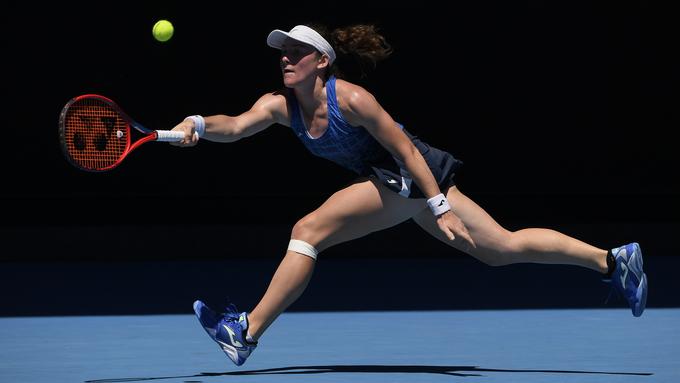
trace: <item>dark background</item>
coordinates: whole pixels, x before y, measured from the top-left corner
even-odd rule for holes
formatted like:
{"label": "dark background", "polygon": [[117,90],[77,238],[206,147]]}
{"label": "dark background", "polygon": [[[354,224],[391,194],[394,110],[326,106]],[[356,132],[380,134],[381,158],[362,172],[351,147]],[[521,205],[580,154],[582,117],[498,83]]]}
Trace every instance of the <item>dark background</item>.
{"label": "dark background", "polygon": [[[612,9],[574,2],[489,2],[443,5],[380,6],[363,3],[272,4],[192,1],[182,2],[103,2],[34,5],[24,1],[4,4],[0,34],[3,49],[5,145],[2,155],[2,250],[3,292],[21,285],[21,294],[2,297],[13,307],[5,315],[76,312],[63,300],[93,301],[85,313],[174,312],[185,309],[172,299],[152,310],[143,306],[157,296],[149,286],[172,286],[175,292],[193,293],[202,280],[228,279],[216,271],[240,267],[256,286],[243,303],[249,306],[263,290],[286,245],[291,226],[354,176],[348,172],[308,153],[286,127],[277,126],[232,145],[202,142],[195,148],[178,148],[158,143],[143,146],[114,171],[99,174],[77,171],[64,160],[58,144],[57,123],[60,110],[69,99],[82,93],[98,93],[114,99],[131,117],[152,129],[169,129],[189,114],[237,114],[247,110],[258,97],[281,86],[277,51],[266,46],[265,37],[274,28],[287,30],[297,24],[318,20],[333,27],[359,23],[375,23],[395,50],[394,54],[358,82],[374,94],[389,113],[428,143],[451,152],[466,163],[457,178],[459,187],[509,229],[537,226],[554,228],[604,248],[638,240],[659,272],[675,261],[680,197],[677,144],[678,26],[670,11],[648,1]],[[525,264],[491,271],[430,238],[410,222],[328,250],[321,255],[333,268],[319,264],[319,274],[352,279],[353,270],[362,270],[374,284],[372,295],[348,308],[419,307],[404,301],[402,306],[377,298],[404,280],[401,273],[419,263],[419,279],[434,278],[422,262],[463,262],[454,275],[473,284],[529,276],[529,289],[557,293],[543,282],[570,278],[564,269]],[[550,305],[544,297],[510,301],[478,287],[465,292],[476,305],[445,303],[434,291],[451,292],[440,287],[410,293],[433,296],[429,308],[525,307]],[[344,295],[348,290],[318,282],[315,295],[297,302],[296,309],[332,309],[338,300],[325,304],[309,301],[327,294]],[[163,17],[175,24],[175,36],[162,44],[152,39],[151,26]],[[671,285],[649,302],[658,306],[678,305]],[[565,293],[553,305],[599,305],[599,294],[588,304]],[[94,296],[81,296],[84,275],[99,282]],[[45,290],[61,298],[46,304]],[[104,289],[110,292],[115,298],[96,298]],[[264,272],[247,262],[265,262]],[[178,272],[158,275],[158,268]],[[537,274],[550,276],[542,282]]]}

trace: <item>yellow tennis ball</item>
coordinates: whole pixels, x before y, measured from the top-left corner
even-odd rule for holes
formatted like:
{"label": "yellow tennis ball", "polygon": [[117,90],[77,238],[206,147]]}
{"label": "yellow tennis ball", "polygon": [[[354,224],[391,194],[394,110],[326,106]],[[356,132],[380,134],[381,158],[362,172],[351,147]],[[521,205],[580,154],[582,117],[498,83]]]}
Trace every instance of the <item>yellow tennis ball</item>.
{"label": "yellow tennis ball", "polygon": [[155,39],[161,42],[165,42],[169,40],[173,36],[174,32],[174,28],[171,22],[167,20],[159,20],[153,25],[152,33]]}

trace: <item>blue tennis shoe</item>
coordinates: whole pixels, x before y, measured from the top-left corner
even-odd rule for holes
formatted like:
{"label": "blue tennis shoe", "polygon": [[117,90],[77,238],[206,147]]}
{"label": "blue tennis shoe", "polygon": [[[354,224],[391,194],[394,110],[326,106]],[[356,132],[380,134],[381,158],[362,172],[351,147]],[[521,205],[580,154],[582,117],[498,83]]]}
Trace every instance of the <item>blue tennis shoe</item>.
{"label": "blue tennis shoe", "polygon": [[616,262],[616,266],[611,276],[611,282],[613,286],[628,302],[635,317],[641,316],[646,306],[648,287],[647,279],[646,275],[643,271],[643,261],[641,249],[638,243],[631,243],[611,250]]}
{"label": "blue tennis shoe", "polygon": [[257,342],[250,342],[246,340],[248,325],[247,313],[245,312],[239,314],[234,304],[229,304],[226,309],[225,313],[218,315],[200,300],[196,300],[193,305],[195,313],[201,325],[208,334],[212,340],[216,342],[224,352],[237,366],[241,366],[247,359],[257,346]]}

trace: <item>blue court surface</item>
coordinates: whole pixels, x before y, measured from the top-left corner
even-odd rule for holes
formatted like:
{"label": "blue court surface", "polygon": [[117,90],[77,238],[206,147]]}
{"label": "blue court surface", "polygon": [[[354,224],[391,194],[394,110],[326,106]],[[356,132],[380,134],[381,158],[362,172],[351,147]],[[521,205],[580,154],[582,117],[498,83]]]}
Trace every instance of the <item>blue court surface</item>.
{"label": "blue court surface", "polygon": [[649,308],[641,318],[634,318],[628,309],[591,309],[444,311],[324,312],[285,313],[272,325],[249,360],[241,367],[235,367],[201,328],[193,315],[30,317],[0,318],[0,382],[207,382],[607,382],[680,382],[680,308]]}

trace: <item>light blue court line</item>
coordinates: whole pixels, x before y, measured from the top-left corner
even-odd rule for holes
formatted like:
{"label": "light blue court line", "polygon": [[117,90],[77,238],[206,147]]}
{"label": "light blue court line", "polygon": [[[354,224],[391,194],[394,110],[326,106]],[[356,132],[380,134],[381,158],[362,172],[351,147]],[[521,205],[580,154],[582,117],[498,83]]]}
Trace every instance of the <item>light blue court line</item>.
{"label": "light blue court line", "polygon": [[279,318],[260,341],[260,345],[245,365],[236,368],[208,337],[192,315],[142,316],[0,318],[0,382],[174,382],[450,382],[454,381],[483,382],[680,382],[680,309],[648,309],[641,318],[634,318],[628,309],[603,309],[599,310],[552,310],[286,313]]}

